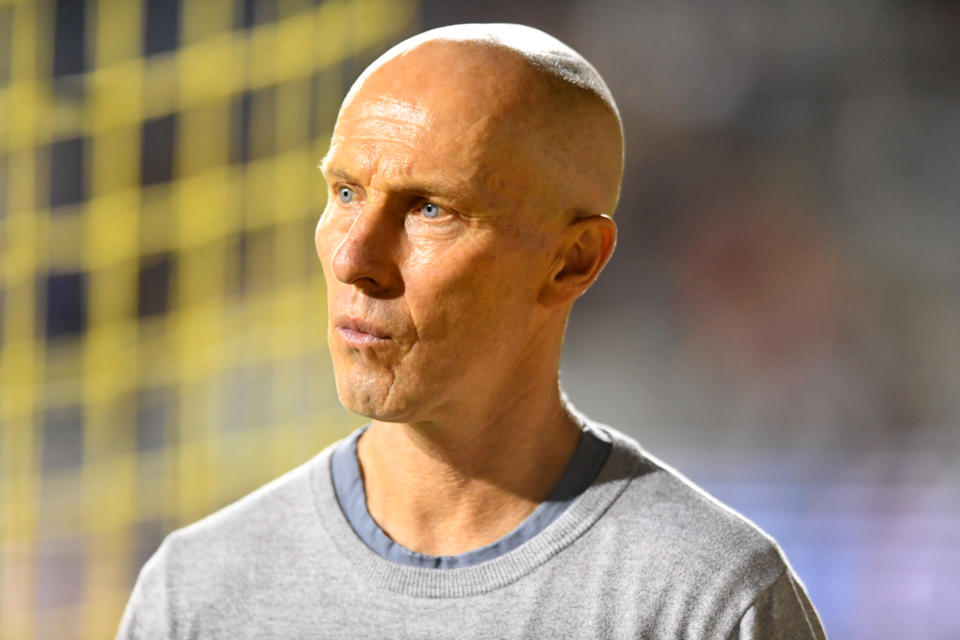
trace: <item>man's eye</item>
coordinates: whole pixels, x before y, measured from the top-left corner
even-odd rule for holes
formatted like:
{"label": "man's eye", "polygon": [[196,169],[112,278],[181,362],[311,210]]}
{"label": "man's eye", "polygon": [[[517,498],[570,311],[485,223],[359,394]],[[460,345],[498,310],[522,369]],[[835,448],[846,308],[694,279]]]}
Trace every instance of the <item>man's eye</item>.
{"label": "man's eye", "polygon": [[423,216],[429,219],[433,219],[439,216],[441,211],[441,207],[431,202],[425,202],[421,207],[421,212]]}
{"label": "man's eye", "polygon": [[338,196],[341,202],[345,204],[349,204],[353,202],[356,196],[355,191],[350,188],[345,186],[341,186],[338,190]]}

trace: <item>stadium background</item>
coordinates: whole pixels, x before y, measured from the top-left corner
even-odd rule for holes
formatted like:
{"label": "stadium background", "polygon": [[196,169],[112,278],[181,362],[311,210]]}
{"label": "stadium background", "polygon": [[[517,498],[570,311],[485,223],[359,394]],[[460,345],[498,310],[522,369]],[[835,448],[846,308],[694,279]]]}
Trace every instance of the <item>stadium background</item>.
{"label": "stadium background", "polygon": [[833,638],[960,638],[960,289],[960,12],[952,1],[713,3],[685,0],[456,3],[385,0],[88,0],[0,0],[0,638],[111,638],[137,572],[167,532],[215,510],[301,462],[363,421],[339,408],[325,345],[324,291],[311,233],[326,198],[317,170],[341,97],[361,69],[388,45],[423,28],[462,21],[516,21],[542,27],[583,52],[607,78],[624,114],[628,143],[619,246],[611,264],[573,313],[563,363],[563,385],[580,409],[622,429],[778,537],[810,591]]}

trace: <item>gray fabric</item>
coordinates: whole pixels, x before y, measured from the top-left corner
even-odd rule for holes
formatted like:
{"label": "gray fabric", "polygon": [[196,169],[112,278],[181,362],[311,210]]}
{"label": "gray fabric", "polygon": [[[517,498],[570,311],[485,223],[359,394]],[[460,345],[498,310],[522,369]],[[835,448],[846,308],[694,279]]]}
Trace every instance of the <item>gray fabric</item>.
{"label": "gray fabric", "polygon": [[302,466],[206,519],[170,534],[142,570],[120,625],[118,638],[572,638],[717,639],[824,639],[822,628],[804,590],[774,542],[751,523],[706,495],[670,468],[645,453],[634,441],[605,426],[614,443],[606,463],[592,485],[559,517],[536,536],[507,554],[471,567],[443,570],[406,566],[386,560],[368,548],[352,530],[336,500],[330,476],[330,447]]}
{"label": "gray fabric", "polygon": [[559,517],[592,482],[608,457],[612,441],[606,433],[591,425],[585,424],[578,444],[561,478],[545,500],[516,528],[503,537],[485,546],[456,555],[436,556],[415,552],[393,541],[376,523],[367,510],[365,492],[357,454],[357,441],[368,425],[358,429],[334,449],[331,459],[331,474],[337,500],[353,530],[369,548],[386,559],[406,565],[438,569],[452,569],[476,565],[508,553],[536,535]]}

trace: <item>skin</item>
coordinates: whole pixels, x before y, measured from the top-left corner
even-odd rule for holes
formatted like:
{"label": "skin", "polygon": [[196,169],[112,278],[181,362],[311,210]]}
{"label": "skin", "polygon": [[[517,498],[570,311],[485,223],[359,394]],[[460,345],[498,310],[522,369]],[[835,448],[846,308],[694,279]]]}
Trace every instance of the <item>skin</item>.
{"label": "skin", "polygon": [[357,447],[370,514],[389,536],[407,548],[434,556],[456,554],[490,543],[519,525],[543,500],[560,477],[579,439],[580,427],[562,399],[557,379],[565,319],[574,300],[588,288],[612,253],[617,230],[609,215],[616,203],[622,166],[622,135],[613,103],[530,62],[531,51],[504,42],[517,28],[490,26],[482,33],[447,28],[398,47],[367,70],[344,101],[322,169],[331,192],[314,238],[328,287],[329,339],[339,397],[346,408],[372,419]]}

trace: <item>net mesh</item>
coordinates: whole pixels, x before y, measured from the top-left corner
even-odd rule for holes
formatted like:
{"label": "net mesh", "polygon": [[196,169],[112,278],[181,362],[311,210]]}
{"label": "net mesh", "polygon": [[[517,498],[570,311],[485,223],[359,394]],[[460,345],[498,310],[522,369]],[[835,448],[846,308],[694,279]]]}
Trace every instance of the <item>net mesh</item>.
{"label": "net mesh", "polygon": [[390,44],[415,31],[419,11],[416,2],[391,0],[304,2],[117,0],[35,2],[0,0],[0,435],[0,638],[111,638],[139,569],[169,530],[198,519],[305,460],[361,422],[338,406],[326,349],[324,288],[313,246],[313,226],[325,202],[325,186],[315,166],[324,153],[339,102],[357,72]]}

